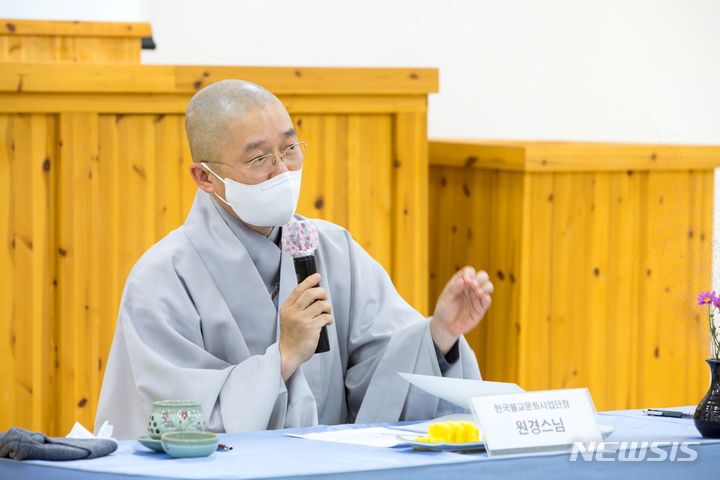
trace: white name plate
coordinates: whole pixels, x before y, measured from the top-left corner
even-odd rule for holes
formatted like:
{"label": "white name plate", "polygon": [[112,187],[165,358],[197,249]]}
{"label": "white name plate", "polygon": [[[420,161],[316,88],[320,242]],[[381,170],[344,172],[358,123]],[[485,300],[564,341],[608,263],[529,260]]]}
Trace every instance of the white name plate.
{"label": "white name plate", "polygon": [[597,421],[596,412],[588,389],[573,389],[542,391],[475,397],[471,400],[472,411],[480,429],[489,456],[550,451],[569,451],[575,442],[600,442],[602,438]]}

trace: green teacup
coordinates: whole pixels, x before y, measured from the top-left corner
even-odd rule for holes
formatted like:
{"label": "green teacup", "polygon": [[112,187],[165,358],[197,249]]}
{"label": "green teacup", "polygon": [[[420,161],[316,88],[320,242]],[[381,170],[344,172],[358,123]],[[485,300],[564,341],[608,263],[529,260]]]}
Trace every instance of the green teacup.
{"label": "green teacup", "polygon": [[199,402],[179,400],[164,400],[154,402],[148,425],[148,431],[150,436],[154,439],[159,440],[164,433],[179,431],[204,431],[206,427],[205,421],[201,411]]}

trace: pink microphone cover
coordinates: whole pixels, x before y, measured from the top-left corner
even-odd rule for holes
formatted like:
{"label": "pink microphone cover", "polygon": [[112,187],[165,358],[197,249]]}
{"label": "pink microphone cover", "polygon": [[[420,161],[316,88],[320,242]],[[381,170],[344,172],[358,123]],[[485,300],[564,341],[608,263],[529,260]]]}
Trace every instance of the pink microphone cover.
{"label": "pink microphone cover", "polygon": [[283,228],[282,243],[283,250],[293,257],[298,256],[312,255],[317,248],[318,244],[318,231],[316,226],[311,221],[303,220],[301,221],[294,221],[289,223]]}

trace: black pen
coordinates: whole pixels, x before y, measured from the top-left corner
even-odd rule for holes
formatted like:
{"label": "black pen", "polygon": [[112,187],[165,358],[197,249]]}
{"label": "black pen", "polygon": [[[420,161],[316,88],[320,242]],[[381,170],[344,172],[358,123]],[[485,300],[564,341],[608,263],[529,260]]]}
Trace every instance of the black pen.
{"label": "black pen", "polygon": [[663,410],[657,409],[647,409],[642,411],[645,415],[654,416],[668,417],[677,418],[693,418],[694,415],[678,411]]}

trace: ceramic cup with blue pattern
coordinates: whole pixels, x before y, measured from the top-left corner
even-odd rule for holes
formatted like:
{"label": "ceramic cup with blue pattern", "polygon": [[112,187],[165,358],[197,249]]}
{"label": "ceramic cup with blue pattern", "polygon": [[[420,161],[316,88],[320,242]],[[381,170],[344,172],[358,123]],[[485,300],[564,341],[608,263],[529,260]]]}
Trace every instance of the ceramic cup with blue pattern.
{"label": "ceramic cup with blue pattern", "polygon": [[204,431],[206,427],[206,423],[201,410],[199,402],[182,400],[162,400],[154,402],[148,425],[148,432],[151,437],[159,440],[163,433],[179,431]]}

